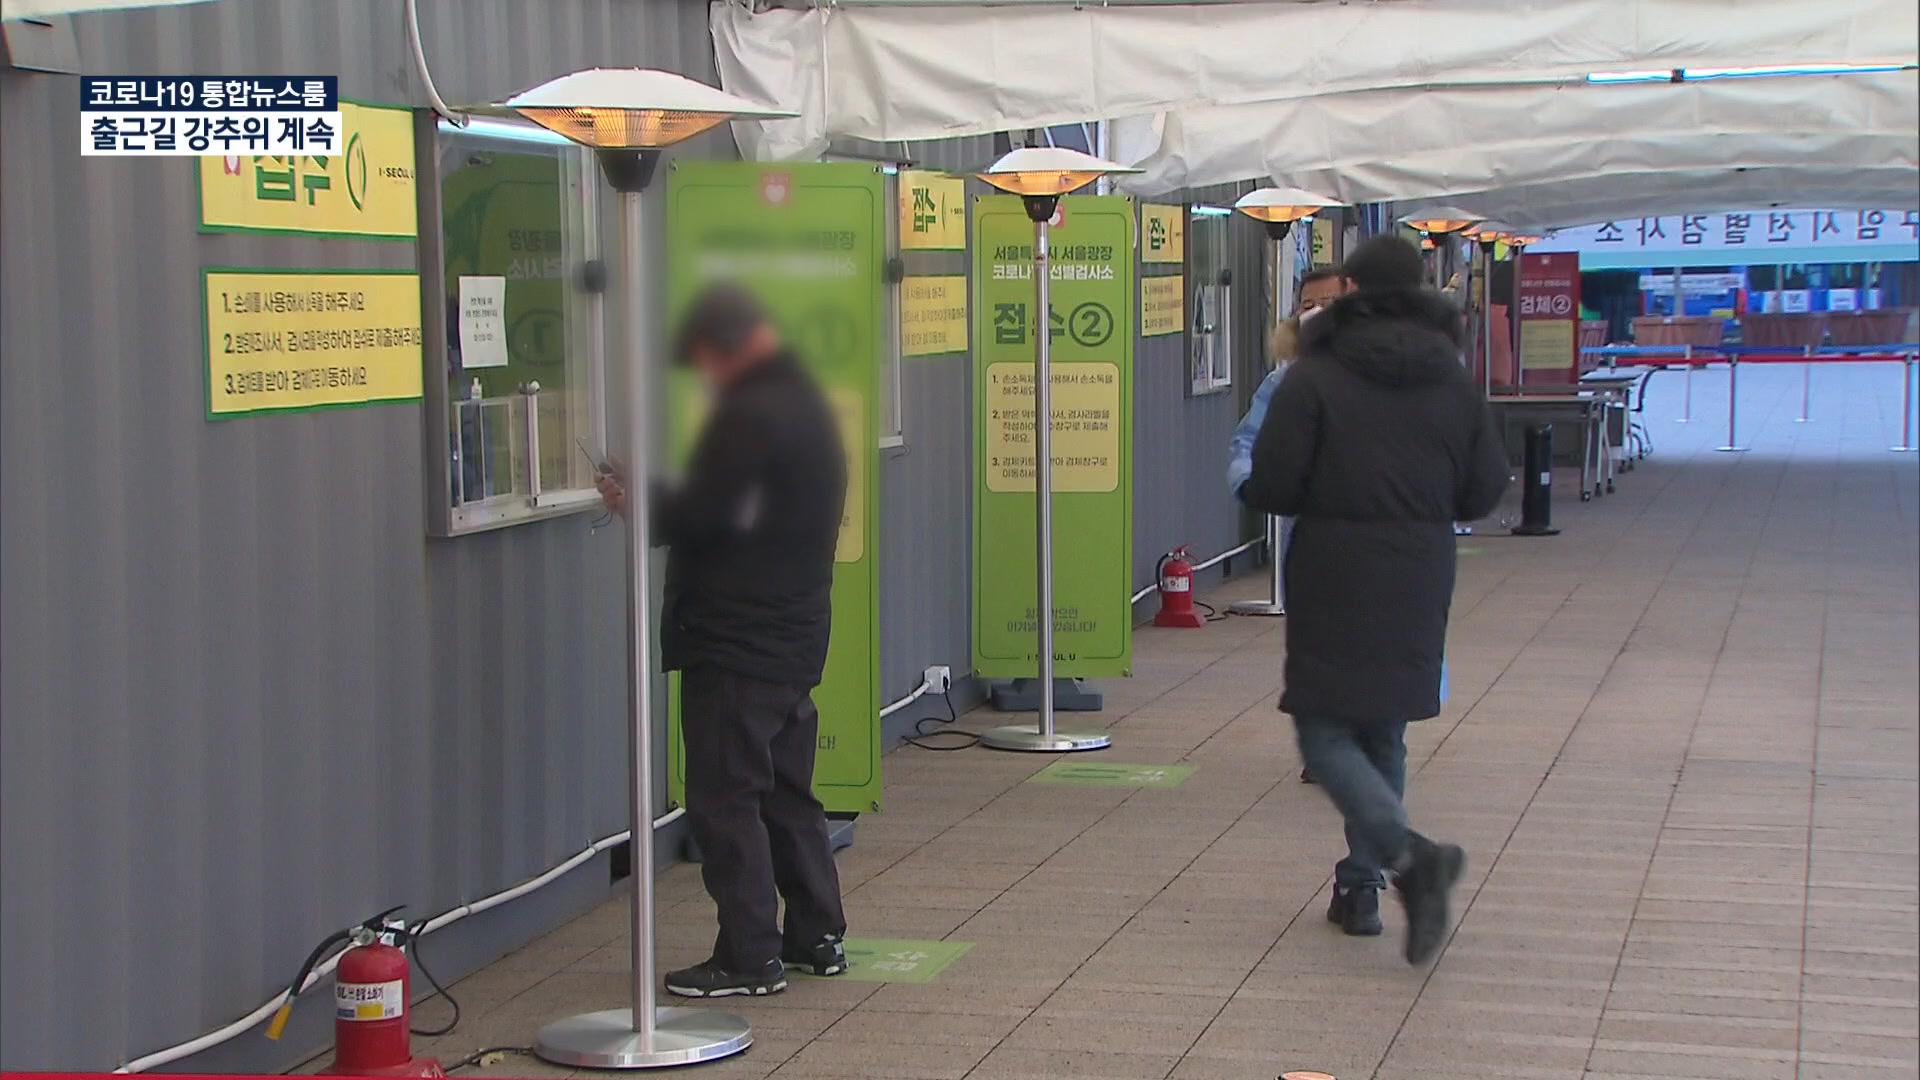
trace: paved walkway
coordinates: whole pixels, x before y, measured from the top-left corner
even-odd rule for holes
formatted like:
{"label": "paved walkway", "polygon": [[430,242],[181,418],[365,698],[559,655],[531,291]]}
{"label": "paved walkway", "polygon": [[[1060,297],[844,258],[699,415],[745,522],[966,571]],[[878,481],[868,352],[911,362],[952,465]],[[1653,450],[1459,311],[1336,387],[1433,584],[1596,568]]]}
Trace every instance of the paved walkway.
{"label": "paved walkway", "polygon": [[[887,758],[887,813],[866,818],[840,861],[856,935],[972,942],[971,950],[930,984],[798,981],[784,997],[746,1004],[758,1042],[747,1056],[697,1072],[709,1077],[1272,1080],[1285,1069],[1319,1069],[1345,1080],[1684,1078],[1895,1080],[1920,1073],[1916,1027],[1920,596],[1920,462],[1886,450],[1900,435],[1895,367],[1823,368],[1814,380],[1813,423],[1799,425],[1799,369],[1742,371],[1743,456],[1711,452],[1724,436],[1724,372],[1695,380],[1696,424],[1677,425],[1678,375],[1646,407],[1657,453],[1596,504],[1560,501],[1554,540],[1481,535],[1464,542],[1451,648],[1452,698],[1443,716],[1413,729],[1410,804],[1419,828],[1465,845],[1471,857],[1451,944],[1431,968],[1411,970],[1398,958],[1398,908],[1382,941],[1344,939],[1322,919],[1329,868],[1341,850],[1336,818],[1316,788],[1300,785],[1290,726],[1273,708],[1283,634],[1277,622],[1235,619],[1199,631],[1141,632],[1136,679],[1107,688],[1114,762],[1194,765],[1176,789],[1027,783],[1048,758],[906,749]],[[480,1045],[528,1043],[540,1023],[582,1009],[625,1004],[624,904],[615,902],[460,984],[469,1021],[433,1050],[450,1061]],[[673,966],[703,958],[712,919],[694,868],[676,867],[663,877],[662,961]],[[558,1075],[523,1059],[490,1070],[500,1075]]]}

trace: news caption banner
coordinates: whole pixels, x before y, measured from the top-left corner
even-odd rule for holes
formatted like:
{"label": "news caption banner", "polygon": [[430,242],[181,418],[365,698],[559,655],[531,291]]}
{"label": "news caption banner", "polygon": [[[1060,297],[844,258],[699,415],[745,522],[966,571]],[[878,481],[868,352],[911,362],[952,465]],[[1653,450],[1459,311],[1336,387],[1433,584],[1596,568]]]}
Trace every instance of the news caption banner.
{"label": "news caption banner", "polygon": [[424,354],[419,276],[413,271],[207,268],[202,270],[203,329],[208,420],[222,420],[255,414],[351,407],[422,399]]}
{"label": "news caption banner", "polygon": [[143,156],[339,154],[344,148],[337,76],[85,76],[79,79],[82,156]]}
{"label": "news caption banner", "polygon": [[1017,196],[984,196],[975,203],[973,222],[975,432],[974,595],[973,653],[976,674],[988,678],[1029,678],[1038,675],[1035,563],[1035,454],[1034,361],[1040,325],[1050,334],[1055,667],[1057,677],[1099,678],[1131,673],[1132,428],[1136,266],[1133,201],[1127,196],[1071,196],[1063,199],[1050,238],[1051,312],[1036,311],[1032,224]]}
{"label": "news caption banner", "polygon": [[[833,575],[831,636],[823,682],[812,695],[821,719],[813,789],[829,811],[856,813],[881,809],[879,707],[877,453],[879,362],[888,327],[883,289],[888,213],[885,177],[874,164],[820,163],[767,166],[750,162],[672,162],[667,179],[667,308],[670,326],[703,285],[724,279],[747,287],[759,297],[834,406],[847,459],[848,487]],[[669,386],[669,438],[675,458],[683,460],[700,428],[703,410],[694,375],[676,371]],[[669,798],[685,802],[685,765],[677,676],[669,678]]]}

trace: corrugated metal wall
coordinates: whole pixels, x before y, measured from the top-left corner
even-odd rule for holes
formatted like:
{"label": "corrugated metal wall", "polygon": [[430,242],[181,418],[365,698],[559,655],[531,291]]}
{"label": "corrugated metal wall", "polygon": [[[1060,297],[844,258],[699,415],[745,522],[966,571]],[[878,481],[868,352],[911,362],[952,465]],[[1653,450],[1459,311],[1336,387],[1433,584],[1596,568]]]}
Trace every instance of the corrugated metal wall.
{"label": "corrugated metal wall", "polygon": [[[198,235],[190,161],[78,158],[77,83],[70,77],[0,71],[0,306],[0,521],[0,837],[7,889],[0,913],[0,1061],[7,1069],[104,1068],[227,1023],[281,986],[319,934],[397,902],[430,914],[523,880],[623,826],[623,661],[622,544],[616,529],[593,534],[579,516],[450,540],[426,539],[421,407],[402,405],[209,423],[203,418],[199,266],[412,267],[411,245],[316,238]],[[882,454],[882,696],[909,691],[929,663],[969,667],[970,359],[953,355],[903,363],[905,448]],[[410,73],[398,2],[253,0],[75,18],[87,73],[339,72],[343,93],[366,101],[424,104]],[[422,0],[424,37],[441,93],[451,102],[486,101],[566,71],[599,64],[660,66],[714,82],[704,0]],[[1189,398],[1180,336],[1141,344],[1136,402],[1136,583],[1146,583],[1158,553],[1181,541],[1208,555],[1239,541],[1240,524],[1220,479],[1223,446],[1246,393]],[[1237,370],[1250,371],[1263,336],[1259,232],[1235,229]],[[990,138],[910,148],[928,167],[959,168],[991,157]],[[485,923],[503,952],[536,928]],[[687,153],[724,156],[729,145],[711,138]]]}
{"label": "corrugated metal wall", "polygon": [[[412,267],[411,244],[198,234],[190,160],[78,158],[77,80],[10,70],[0,75],[0,230],[5,319],[0,325],[0,510],[5,600],[0,628],[0,834],[7,892],[0,908],[0,1057],[8,1068],[101,1068],[204,1032],[250,1010],[287,979],[319,934],[397,902],[429,915],[542,871],[625,822],[622,770],[624,616],[618,531],[591,535],[578,517],[449,541],[426,540],[420,407],[401,405],[210,423],[203,419],[199,266]],[[340,73],[342,93],[367,101],[417,103],[397,2],[252,0],[74,19],[87,73]],[[423,28],[441,90],[451,101],[485,101],[574,68],[616,62],[660,65],[712,79],[705,2],[427,0]]]}

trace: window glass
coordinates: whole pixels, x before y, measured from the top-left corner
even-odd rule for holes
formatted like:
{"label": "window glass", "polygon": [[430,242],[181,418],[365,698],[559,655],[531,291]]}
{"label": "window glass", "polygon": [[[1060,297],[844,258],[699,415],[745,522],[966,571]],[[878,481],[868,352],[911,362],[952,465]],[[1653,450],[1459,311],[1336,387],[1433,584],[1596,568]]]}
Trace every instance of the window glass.
{"label": "window glass", "polygon": [[584,150],[535,133],[495,124],[484,131],[443,128],[439,148],[446,317],[451,481],[456,525],[481,524],[584,498],[593,486],[592,468],[576,439],[600,449],[602,440],[599,304],[585,289],[588,263],[599,256],[596,237],[598,176]]}
{"label": "window glass", "polygon": [[1191,211],[1187,233],[1188,285],[1190,296],[1190,369],[1192,393],[1201,394],[1226,390],[1232,386],[1231,295],[1228,273],[1228,231],[1231,209],[1195,205]]}

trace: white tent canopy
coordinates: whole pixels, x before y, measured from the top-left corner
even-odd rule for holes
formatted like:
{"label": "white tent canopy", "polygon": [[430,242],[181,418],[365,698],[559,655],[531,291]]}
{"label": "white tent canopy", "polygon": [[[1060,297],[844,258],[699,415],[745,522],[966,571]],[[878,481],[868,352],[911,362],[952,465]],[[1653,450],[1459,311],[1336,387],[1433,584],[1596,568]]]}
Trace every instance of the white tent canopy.
{"label": "white tent canopy", "polygon": [[836,136],[885,141],[934,139],[1333,93],[1428,85],[1565,80],[1597,71],[1820,63],[1865,65],[1910,63],[1920,52],[1920,15],[1910,0],[1748,0],[1734,8],[1713,0],[1402,0],[1388,3],[1315,2],[1070,7],[1050,4],[852,6],[752,12],[736,3],[715,4],[711,17],[717,65],[724,88],[801,113],[797,120],[735,126],[746,156],[767,161],[815,156]]}
{"label": "white tent canopy", "polygon": [[1729,79],[1708,82],[1447,87],[1423,91],[1395,89],[1180,111],[1154,124],[1116,123],[1114,153],[1144,170],[1120,185],[1141,195],[1235,181],[1269,178],[1354,203],[1432,198],[1455,192],[1573,180],[1616,172],[1692,171],[1730,164],[1754,167],[1823,163],[1920,169],[1920,81],[1912,71],[1867,74]]}
{"label": "white tent canopy", "polygon": [[[1838,210],[1914,207],[1920,195],[1912,166],[1882,168],[1838,166],[1811,162],[1800,165],[1746,170],[1725,166],[1702,170],[1612,174],[1571,181],[1506,187],[1496,190],[1451,194],[1430,201],[1520,228],[1543,229],[1697,212],[1704,207],[1816,207]],[[1412,202],[1396,208],[1405,213],[1418,213],[1426,203]]]}

